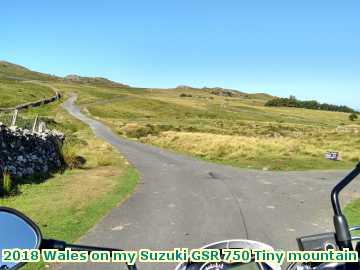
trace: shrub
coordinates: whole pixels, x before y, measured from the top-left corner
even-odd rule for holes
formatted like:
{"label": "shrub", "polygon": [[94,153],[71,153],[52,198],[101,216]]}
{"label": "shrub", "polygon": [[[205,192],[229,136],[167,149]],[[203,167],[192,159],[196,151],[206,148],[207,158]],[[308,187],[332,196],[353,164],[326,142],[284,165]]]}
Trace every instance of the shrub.
{"label": "shrub", "polygon": [[195,132],[199,131],[197,127],[191,126],[187,126],[183,128],[184,131],[191,132]]}
{"label": "shrub", "polygon": [[3,175],[0,187],[0,195],[5,196],[7,196],[11,194],[12,188],[12,181],[11,177],[9,173],[5,171],[3,174]]}
{"label": "shrub", "polygon": [[128,137],[133,138],[138,138],[145,137],[149,135],[157,135],[159,132],[158,128],[153,125],[149,124],[145,125],[140,125],[136,123],[128,123],[130,124],[126,124],[122,129],[123,133]]}
{"label": "shrub", "polygon": [[55,120],[54,118],[50,117],[41,117],[41,119],[40,120],[45,123],[47,128],[51,129],[55,129],[58,125],[58,124]]}
{"label": "shrub", "polygon": [[112,159],[107,155],[103,154],[99,154],[99,156],[98,154],[96,158],[97,162],[97,165],[100,166],[110,166],[114,165],[114,163]]}
{"label": "shrub", "polygon": [[178,96],[183,97],[192,97],[192,95],[190,94],[182,93]]}
{"label": "shrub", "polygon": [[311,100],[305,101],[298,100],[293,96],[290,98],[277,98],[270,100],[265,103],[265,106],[276,107],[293,107],[311,109],[317,110],[334,111],[340,112],[355,113],[355,112],[356,111],[349,107],[345,106],[334,105],[325,103],[319,103],[319,102],[315,100]]}
{"label": "shrub", "polygon": [[160,124],[156,126],[155,129],[158,129],[160,131],[166,131],[173,130],[176,128],[171,124]]}
{"label": "shrub", "polygon": [[70,169],[81,168],[82,168],[85,163],[86,163],[86,159],[85,158],[78,155],[77,154],[79,146],[68,141],[65,141],[65,142],[62,148],[62,154],[63,160],[65,164],[64,165]]}
{"label": "shrub", "polygon": [[211,91],[210,90],[210,94],[216,95],[218,96],[233,97],[234,95],[232,91],[224,89],[218,88],[219,89],[215,89]]}
{"label": "shrub", "polygon": [[69,146],[71,145],[73,146],[77,145],[78,147],[80,146],[84,147],[82,146],[88,146],[88,142],[87,141],[82,139],[78,137],[74,134],[70,134],[66,135],[66,137],[65,144]]}
{"label": "shrub", "polygon": [[358,115],[354,113],[351,113],[349,116],[349,120],[352,121],[356,121],[354,120],[358,119]]}

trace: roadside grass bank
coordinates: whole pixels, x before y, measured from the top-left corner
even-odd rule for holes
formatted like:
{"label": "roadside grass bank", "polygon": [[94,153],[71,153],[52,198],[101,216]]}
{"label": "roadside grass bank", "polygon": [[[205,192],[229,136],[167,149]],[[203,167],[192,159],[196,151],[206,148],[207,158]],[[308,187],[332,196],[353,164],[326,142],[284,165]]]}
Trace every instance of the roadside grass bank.
{"label": "roadside grass bank", "polygon": [[[360,223],[360,198],[354,200],[345,206],[344,213],[348,220],[349,225],[353,226],[355,225],[359,225]],[[359,179],[357,179],[353,181],[359,181]]]}
{"label": "roadside grass bank", "polygon": [[[96,168],[85,171],[76,170],[67,172],[62,175],[56,175],[51,179],[41,184],[35,185],[25,185],[20,188],[22,193],[19,197],[0,199],[0,205],[15,208],[23,212],[38,224],[45,238],[50,238],[63,240],[71,243],[74,242],[83,235],[112,208],[116,206],[119,202],[124,201],[134,189],[136,185],[138,177],[137,172],[132,168],[128,166],[123,166],[122,168],[114,167],[103,168],[105,167]],[[34,264],[29,264],[23,269],[42,269],[45,263],[36,263]]]}
{"label": "roadside grass bank", "polygon": [[[135,169],[110,145],[94,137],[90,129],[81,122],[73,118],[58,106],[59,102],[22,112],[22,116],[31,118],[38,113],[48,119],[47,123],[50,128],[54,128],[67,134],[63,150],[65,160],[73,169],[67,169],[62,173],[56,173],[46,180],[42,179],[35,184],[29,184],[23,183],[18,186],[19,194],[15,196],[11,196],[0,198],[0,205],[15,208],[23,212],[36,222],[42,230],[44,237],[64,240],[70,242],[74,242],[87,232],[101,218],[111,209],[124,200],[133,192],[137,183],[138,175]],[[26,269],[41,269],[45,267],[43,263],[27,264]],[[82,162],[76,163],[79,159]]]}

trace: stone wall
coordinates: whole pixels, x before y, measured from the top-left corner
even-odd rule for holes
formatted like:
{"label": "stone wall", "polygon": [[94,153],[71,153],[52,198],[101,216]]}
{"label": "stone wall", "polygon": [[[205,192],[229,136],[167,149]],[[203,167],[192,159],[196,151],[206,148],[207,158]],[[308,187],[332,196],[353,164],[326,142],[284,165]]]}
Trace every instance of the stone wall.
{"label": "stone wall", "polygon": [[14,179],[46,174],[59,170],[62,166],[62,158],[59,150],[64,140],[64,135],[55,131],[51,131],[47,130],[41,133],[31,133],[29,130],[17,128],[8,128],[0,122],[0,177],[2,177],[2,173],[8,172]]}

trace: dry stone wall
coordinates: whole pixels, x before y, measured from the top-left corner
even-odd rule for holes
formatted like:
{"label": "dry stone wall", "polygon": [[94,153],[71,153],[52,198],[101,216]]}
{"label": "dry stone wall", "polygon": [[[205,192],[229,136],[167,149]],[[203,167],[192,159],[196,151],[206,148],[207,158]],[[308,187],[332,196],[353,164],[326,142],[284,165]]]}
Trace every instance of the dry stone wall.
{"label": "dry stone wall", "polygon": [[8,172],[14,179],[28,177],[41,174],[47,174],[59,170],[62,166],[61,146],[64,140],[64,135],[56,131],[45,130],[43,133],[33,133],[28,130],[14,127],[8,128],[0,122],[0,178],[4,172]]}

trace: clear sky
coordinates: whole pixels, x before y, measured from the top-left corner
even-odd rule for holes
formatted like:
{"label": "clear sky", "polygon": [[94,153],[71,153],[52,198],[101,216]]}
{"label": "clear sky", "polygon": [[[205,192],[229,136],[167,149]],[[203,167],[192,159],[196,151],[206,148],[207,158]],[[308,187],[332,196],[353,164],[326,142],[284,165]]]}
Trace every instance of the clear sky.
{"label": "clear sky", "polygon": [[20,64],[39,71],[63,76],[72,73],[83,75],[107,77],[114,80],[136,86],[153,87],[173,87],[179,85],[206,86],[210,87],[217,86],[252,92],[264,92],[281,96],[293,95],[303,99],[314,99],[339,104],[345,104],[360,109],[360,0],[315,0],[287,1],[271,0],[166,0],[136,0],[70,1],[66,0],[52,1],[47,0],[27,1],[0,1],[0,59]]}

